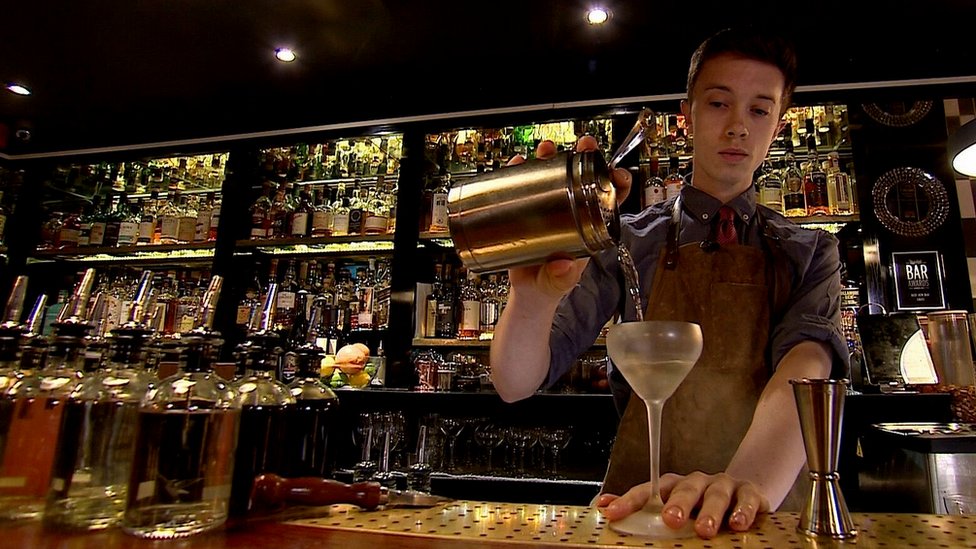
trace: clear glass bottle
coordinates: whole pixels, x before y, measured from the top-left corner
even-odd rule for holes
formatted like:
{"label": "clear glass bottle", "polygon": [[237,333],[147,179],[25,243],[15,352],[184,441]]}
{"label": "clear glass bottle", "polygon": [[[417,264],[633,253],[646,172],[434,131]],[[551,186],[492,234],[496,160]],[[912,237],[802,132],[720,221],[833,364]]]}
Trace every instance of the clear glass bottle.
{"label": "clear glass bottle", "polygon": [[332,235],[333,217],[332,206],[325,189],[320,189],[315,191],[315,201],[311,224],[311,237],[323,237]]}
{"label": "clear glass bottle", "polygon": [[88,269],[56,321],[49,351],[43,366],[39,371],[23,371],[23,375],[6,391],[4,408],[10,410],[8,423],[0,426],[0,439],[4,439],[3,454],[0,458],[0,519],[32,519],[41,517],[50,483],[56,448],[67,398],[82,380],[84,363],[84,339],[91,328],[86,319],[95,275],[94,269]]}
{"label": "clear glass bottle", "polygon": [[783,197],[783,188],[781,176],[781,170],[777,162],[775,160],[769,165],[764,164],[764,170],[757,182],[759,189],[759,202],[769,208],[781,214],[784,214]]}
{"label": "clear glass bottle", "polygon": [[251,221],[250,239],[265,239],[270,237],[271,224],[270,219],[271,199],[270,195],[274,184],[265,180],[262,193],[250,207]]}
{"label": "clear glass bottle", "polygon": [[135,446],[139,407],[142,398],[157,382],[156,377],[145,369],[146,345],[150,333],[142,321],[149,301],[152,272],[143,272],[136,298],[125,323],[113,331],[110,339],[112,351],[106,367],[86,376],[69,396],[64,413],[44,516],[44,525],[59,528],[91,530],[108,528],[120,523],[124,511],[127,489]]}
{"label": "clear glass bottle", "polygon": [[669,159],[669,171],[668,176],[664,179],[664,184],[666,192],[666,199],[671,199],[679,195],[680,191],[684,184],[684,181],[680,173],[679,156],[671,156]]}
{"label": "clear glass bottle", "polygon": [[489,340],[493,338],[493,333],[499,317],[500,309],[500,303],[498,297],[498,283],[496,274],[489,274],[487,281],[482,281],[481,296],[480,327],[479,339],[485,340]]}
{"label": "clear glass bottle", "polygon": [[341,182],[336,191],[336,199],[333,203],[333,223],[332,236],[345,236],[350,234],[350,203],[344,186]]}
{"label": "clear glass bottle", "polygon": [[791,139],[785,140],[786,150],[783,171],[782,170],[783,199],[785,214],[788,217],[802,217],[807,215],[806,199],[804,193],[803,175],[798,166],[794,153],[793,145]]}
{"label": "clear glass bottle", "polygon": [[206,194],[206,199],[199,202],[196,211],[197,214],[195,224],[193,242],[205,242],[209,239],[209,235],[214,208],[215,192],[211,192]]}
{"label": "clear glass bottle", "polygon": [[296,297],[299,290],[299,285],[297,281],[297,276],[294,259],[290,259],[287,266],[283,277],[278,287],[277,301],[275,311],[275,319],[274,330],[287,337],[290,332],[293,325],[296,313]]}
{"label": "clear glass bottle", "polygon": [[153,243],[153,235],[156,222],[156,216],[158,205],[158,191],[152,191],[150,194],[150,199],[144,203],[143,207],[140,211],[137,240],[137,245],[148,245]]}
{"label": "clear glass bottle", "polygon": [[211,330],[214,306],[220,291],[221,279],[215,275],[205,295],[198,329],[182,334],[179,340],[183,369],[160,382],[157,389],[148,393],[140,405],[136,447],[127,493],[126,509],[122,521],[122,531],[141,538],[166,539],[180,538],[217,528],[225,522],[228,514],[236,444],[241,412],[238,393],[231,385],[213,372],[213,365],[218,359],[223,341],[218,333]]}
{"label": "clear glass bottle", "polygon": [[804,191],[807,207],[807,215],[830,215],[829,207],[827,177],[821,166],[818,153],[812,119],[808,119],[807,137],[808,159],[804,173]]}
{"label": "clear glass bottle", "polygon": [[[220,193],[210,193],[214,195],[211,201],[211,212],[209,226],[207,232],[207,241],[216,241],[220,221],[222,206],[222,199]],[[219,155],[214,155],[214,162],[219,164]],[[220,173],[222,179],[222,170]]]}
{"label": "clear glass bottle", "polygon": [[830,152],[828,155],[827,168],[828,198],[832,215],[852,215],[854,212],[854,192],[849,175],[840,169],[840,160],[837,152]]}
{"label": "clear glass bottle", "polygon": [[659,169],[659,159],[655,156],[650,159],[649,163],[645,165],[641,165],[644,184],[643,182],[642,208],[646,208],[662,202],[667,199],[667,192],[664,184],[664,180],[658,175]]}
{"label": "clear glass bottle", "polygon": [[459,315],[457,339],[478,339],[480,332],[481,293],[478,284],[479,277],[475,272],[468,271],[462,282],[458,296],[459,306]]}
{"label": "clear glass bottle", "polygon": [[168,193],[168,197],[165,203],[158,212],[159,237],[158,242],[161,244],[174,244],[178,243],[180,223],[180,211],[176,194],[172,193]]}
{"label": "clear glass bottle", "polygon": [[177,239],[178,243],[184,244],[193,242],[196,234],[197,226],[197,201],[195,197],[191,197],[181,196],[179,202]]}
{"label": "clear glass bottle", "polygon": [[307,191],[303,190],[297,193],[298,197],[294,202],[294,206],[291,212],[289,231],[290,237],[305,237],[310,235],[311,229],[311,223],[315,210],[313,203]]}
{"label": "clear glass bottle", "polygon": [[450,173],[443,171],[436,180],[431,199],[431,210],[430,225],[428,229],[431,233],[445,232],[449,231],[448,220],[447,199],[450,186]]}

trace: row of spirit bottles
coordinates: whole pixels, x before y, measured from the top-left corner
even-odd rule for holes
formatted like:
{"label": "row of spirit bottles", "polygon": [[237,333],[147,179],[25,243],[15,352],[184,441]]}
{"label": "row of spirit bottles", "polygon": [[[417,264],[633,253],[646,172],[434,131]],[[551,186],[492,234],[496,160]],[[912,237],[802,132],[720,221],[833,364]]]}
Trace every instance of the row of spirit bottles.
{"label": "row of spirit bottles", "polygon": [[423,331],[424,337],[437,338],[451,338],[473,340],[488,340],[492,339],[495,326],[507,302],[509,290],[509,283],[506,273],[492,273],[481,275],[462,269],[458,270],[456,278],[452,264],[435,264],[435,275],[431,290],[423,305],[425,313]]}
{"label": "row of spirit bottles", "polygon": [[781,159],[768,160],[761,166],[756,182],[759,203],[789,217],[801,217],[822,215],[847,216],[856,214],[858,209],[853,179],[849,174],[841,169],[839,153],[829,152],[822,163],[812,137],[808,137],[808,159],[801,164],[797,160],[788,142],[786,155]]}
{"label": "row of spirit bottles", "polygon": [[394,180],[378,176],[375,185],[367,187],[357,180],[348,184],[341,182],[331,188],[324,185],[304,186],[288,182],[277,185],[268,180],[264,185],[263,192],[250,208],[250,239],[260,239],[392,234],[395,230],[397,188]]}
{"label": "row of spirit bottles", "polygon": [[286,181],[299,182],[356,177],[392,176],[398,173],[402,149],[402,134],[391,134],[382,136],[335,140],[322,143],[310,144],[303,143],[288,147],[281,147],[262,150],[259,159],[261,172],[264,177],[280,183]]}
{"label": "row of spirit bottles", "polygon": [[222,201],[218,192],[211,192],[204,194],[183,194],[179,191],[173,191],[163,196],[154,190],[148,198],[129,199],[127,192],[112,193],[104,197],[95,197],[92,202],[76,205],[70,211],[54,211],[42,227],[40,249],[70,249],[82,247],[107,247],[206,242],[215,240],[220,219]]}
{"label": "row of spirit bottles", "polygon": [[85,360],[93,345],[92,292],[95,271],[88,270],[59,317],[50,340],[28,329],[34,322],[19,323],[26,282],[21,276],[13,293],[22,304],[8,303],[0,333],[0,403],[0,441],[0,516],[6,519],[42,518],[49,527],[94,530],[120,525],[126,533],[156,539],[183,537],[218,527],[229,515],[246,511],[255,476],[266,473],[294,476],[330,477],[334,451],[328,440],[338,402],[333,392],[319,380],[320,351],[307,349],[295,380],[287,386],[275,379],[273,334],[252,333],[252,344],[236,375],[223,379],[213,371],[223,340],[210,328],[222,281],[217,276],[210,283],[195,328],[169,340],[167,356],[175,358],[175,374],[164,374],[152,337],[147,318],[152,274],[143,272],[129,317],[107,337],[110,350],[103,362]]}
{"label": "row of spirit bottles", "polygon": [[116,192],[127,192],[131,194],[143,194],[155,191],[161,193],[180,190],[220,189],[224,180],[228,152],[208,154],[160,158],[155,159],[115,163],[105,162],[86,165],[69,165],[59,166],[53,175],[58,181],[59,186],[83,193],[93,193],[101,189],[110,189]]}

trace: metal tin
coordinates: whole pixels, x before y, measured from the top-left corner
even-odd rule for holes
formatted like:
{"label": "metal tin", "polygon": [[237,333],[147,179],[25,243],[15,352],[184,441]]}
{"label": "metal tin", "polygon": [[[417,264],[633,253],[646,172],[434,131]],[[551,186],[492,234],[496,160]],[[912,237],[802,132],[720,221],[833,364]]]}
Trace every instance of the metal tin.
{"label": "metal tin", "polygon": [[449,228],[457,251],[465,267],[474,272],[484,272],[542,263],[550,259],[583,257],[614,246],[619,239],[619,216],[614,189],[606,162],[598,152],[581,152],[565,151],[548,160],[534,160],[455,182],[448,194]]}

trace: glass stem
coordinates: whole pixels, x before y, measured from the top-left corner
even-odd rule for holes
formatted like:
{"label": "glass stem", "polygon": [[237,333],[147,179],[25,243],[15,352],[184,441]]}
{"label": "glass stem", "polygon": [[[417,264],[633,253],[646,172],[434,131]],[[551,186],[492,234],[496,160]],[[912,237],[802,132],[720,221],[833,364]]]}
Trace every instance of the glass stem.
{"label": "glass stem", "polygon": [[660,493],[660,458],[662,413],[663,403],[659,401],[645,401],[648,417],[649,453],[651,492],[644,509],[653,509],[659,513],[663,505]]}

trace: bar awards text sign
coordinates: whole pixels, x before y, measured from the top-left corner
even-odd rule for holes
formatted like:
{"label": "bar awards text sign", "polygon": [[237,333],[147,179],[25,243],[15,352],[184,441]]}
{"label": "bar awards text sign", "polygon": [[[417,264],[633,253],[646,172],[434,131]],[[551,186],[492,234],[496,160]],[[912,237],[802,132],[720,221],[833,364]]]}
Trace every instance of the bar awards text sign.
{"label": "bar awards text sign", "polygon": [[945,308],[945,299],[943,289],[943,280],[940,254],[936,251],[913,251],[911,252],[892,252],[892,259],[894,271],[895,289],[898,310],[936,310]]}

